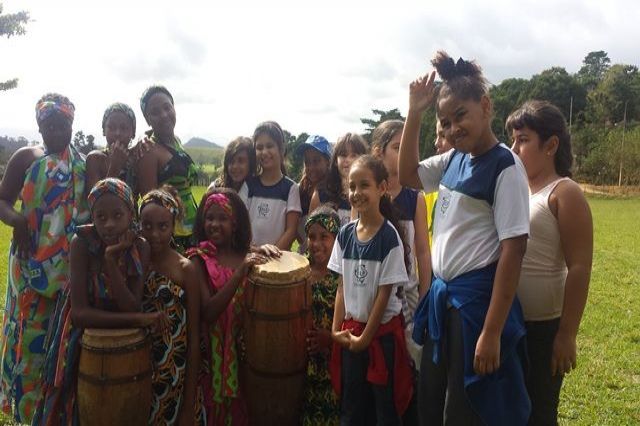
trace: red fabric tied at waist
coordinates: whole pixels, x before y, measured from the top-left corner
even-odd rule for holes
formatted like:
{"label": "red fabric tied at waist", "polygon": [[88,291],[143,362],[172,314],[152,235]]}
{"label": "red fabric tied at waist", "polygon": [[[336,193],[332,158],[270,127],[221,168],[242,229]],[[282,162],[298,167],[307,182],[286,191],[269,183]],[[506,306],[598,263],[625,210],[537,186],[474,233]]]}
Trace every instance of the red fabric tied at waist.
{"label": "red fabric tied at waist", "polygon": [[[367,371],[367,381],[375,385],[387,385],[389,378],[389,373],[386,366],[383,350],[379,338],[392,332],[394,340],[394,352],[393,391],[397,415],[402,415],[409,405],[413,391],[413,374],[410,366],[409,355],[406,344],[401,314],[394,317],[389,322],[380,325],[368,348],[369,356],[369,363]],[[340,397],[342,383],[341,379],[342,347],[334,341],[333,345],[331,359],[329,367],[333,389]],[[343,322],[341,330],[350,329],[353,335],[360,336],[363,332],[366,324],[350,319]]]}

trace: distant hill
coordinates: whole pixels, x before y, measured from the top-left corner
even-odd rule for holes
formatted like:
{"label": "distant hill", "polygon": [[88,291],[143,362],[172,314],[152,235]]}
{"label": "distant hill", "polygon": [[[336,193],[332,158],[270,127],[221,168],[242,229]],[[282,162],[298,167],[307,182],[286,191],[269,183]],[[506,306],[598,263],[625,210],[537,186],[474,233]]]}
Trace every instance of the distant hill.
{"label": "distant hill", "polygon": [[199,148],[218,149],[222,149],[224,148],[220,146],[213,142],[211,142],[202,138],[194,137],[184,144],[184,147],[189,148]]}

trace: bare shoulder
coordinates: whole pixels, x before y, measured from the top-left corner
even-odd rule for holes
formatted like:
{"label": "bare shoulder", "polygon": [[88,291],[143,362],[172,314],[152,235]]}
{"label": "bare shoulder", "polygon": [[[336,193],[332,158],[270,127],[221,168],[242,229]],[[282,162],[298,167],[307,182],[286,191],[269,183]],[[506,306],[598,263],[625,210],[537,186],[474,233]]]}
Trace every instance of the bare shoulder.
{"label": "bare shoulder", "polygon": [[44,155],[44,150],[42,146],[26,146],[28,147],[23,147],[15,151],[9,160],[7,167],[7,172],[9,172],[9,169],[25,170],[36,160]]}
{"label": "bare shoulder", "polygon": [[565,203],[570,203],[578,201],[581,202],[586,202],[586,198],[579,184],[569,178],[560,182],[556,187],[550,196],[550,200],[554,198],[556,202]]}

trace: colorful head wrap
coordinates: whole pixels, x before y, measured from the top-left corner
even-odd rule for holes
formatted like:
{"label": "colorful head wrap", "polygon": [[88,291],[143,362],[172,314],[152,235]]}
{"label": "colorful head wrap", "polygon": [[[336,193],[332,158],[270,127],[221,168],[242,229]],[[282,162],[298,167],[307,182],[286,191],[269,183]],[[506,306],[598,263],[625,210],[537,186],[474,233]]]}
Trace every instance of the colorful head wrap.
{"label": "colorful head wrap", "polygon": [[172,104],[174,104],[173,98],[171,94],[166,87],[159,85],[154,85],[147,88],[143,93],[140,100],[140,106],[143,114],[146,118],[146,110],[147,104],[149,100],[154,94],[159,93],[163,93],[167,95],[170,99]]}
{"label": "colorful head wrap", "polygon": [[309,232],[309,228],[314,224],[318,224],[334,235],[337,235],[340,229],[340,220],[338,215],[331,209],[327,208],[327,209],[312,212],[308,218],[305,225],[305,233],[308,234]]}
{"label": "colorful head wrap", "polygon": [[102,196],[106,194],[112,194],[118,197],[124,202],[132,213],[134,210],[134,197],[131,188],[124,182],[116,178],[106,178],[97,182],[91,190],[87,198],[90,210],[92,211],[97,200]]}
{"label": "colorful head wrap", "polygon": [[39,124],[56,113],[62,115],[70,124],[73,122],[75,111],[75,105],[66,97],[56,93],[50,93],[43,96],[37,103],[35,108],[37,124]]}
{"label": "colorful head wrap", "polygon": [[175,221],[179,214],[179,208],[178,204],[172,195],[167,192],[163,190],[156,189],[151,191],[144,195],[141,201],[139,211],[141,215],[143,209],[149,204],[157,204],[169,210],[173,217]]}
{"label": "colorful head wrap", "polygon": [[206,198],[205,203],[204,212],[206,212],[212,205],[216,205],[221,207],[229,217],[234,218],[232,205],[228,197],[223,193],[219,193],[216,192],[212,193]]}
{"label": "colorful head wrap", "polygon": [[135,135],[136,125],[136,119],[134,111],[128,105],[123,103],[118,102],[110,105],[105,111],[103,115],[102,124],[102,128],[104,132],[106,123],[110,115],[115,112],[121,112],[125,114],[131,121],[134,135]]}

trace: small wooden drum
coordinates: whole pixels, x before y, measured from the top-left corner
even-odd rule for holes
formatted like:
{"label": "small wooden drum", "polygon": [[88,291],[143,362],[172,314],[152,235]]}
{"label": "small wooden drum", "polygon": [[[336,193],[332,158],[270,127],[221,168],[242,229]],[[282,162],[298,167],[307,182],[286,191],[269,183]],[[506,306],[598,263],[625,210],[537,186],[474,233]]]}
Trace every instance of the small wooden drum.
{"label": "small wooden drum", "polygon": [[246,360],[244,368],[244,377],[251,425],[295,425],[300,423],[307,363],[306,336],[310,323],[311,290],[309,281],[310,269],[308,261],[304,256],[290,252],[282,252],[281,258],[255,267],[250,274],[245,293],[246,312],[245,316],[244,331],[246,347]]}
{"label": "small wooden drum", "polygon": [[151,401],[151,364],[150,341],[145,329],[85,329],[82,337],[77,390],[77,400],[81,425],[103,426],[112,425],[147,425],[149,420]]}

